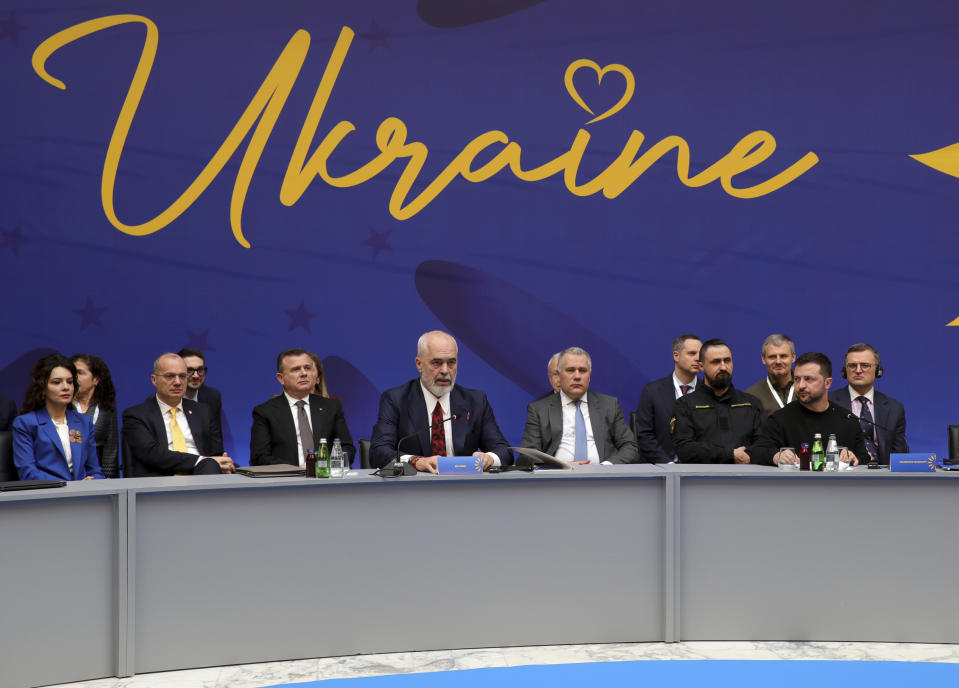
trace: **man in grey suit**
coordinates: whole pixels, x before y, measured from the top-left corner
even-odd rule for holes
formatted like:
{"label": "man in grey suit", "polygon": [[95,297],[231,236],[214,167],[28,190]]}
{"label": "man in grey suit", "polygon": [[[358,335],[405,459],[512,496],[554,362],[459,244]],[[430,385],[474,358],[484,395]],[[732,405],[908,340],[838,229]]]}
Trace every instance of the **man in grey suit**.
{"label": "man in grey suit", "polygon": [[635,437],[626,424],[618,399],[589,390],[591,370],[591,358],[586,351],[578,347],[571,347],[561,352],[559,358],[559,392],[537,400],[528,405],[528,415],[521,446],[539,450],[563,460],[578,464],[597,463],[637,463],[639,458]]}

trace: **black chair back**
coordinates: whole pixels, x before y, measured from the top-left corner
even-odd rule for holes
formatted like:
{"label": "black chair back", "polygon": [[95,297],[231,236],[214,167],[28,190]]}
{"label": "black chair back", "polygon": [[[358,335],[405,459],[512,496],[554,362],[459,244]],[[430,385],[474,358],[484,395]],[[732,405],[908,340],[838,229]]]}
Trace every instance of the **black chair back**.
{"label": "black chair back", "polygon": [[947,426],[948,438],[948,451],[949,463],[954,464],[959,463],[959,425],[955,424],[951,424]]}
{"label": "black chair back", "polygon": [[362,469],[371,469],[369,459],[371,440],[369,439],[359,439],[360,467]]}
{"label": "black chair back", "polygon": [[9,431],[0,431],[0,482],[13,481],[19,480],[19,476],[14,462],[13,449],[13,432]]}
{"label": "black chair back", "polygon": [[[125,438],[121,442],[121,455],[117,459],[121,462],[118,471],[118,477],[129,478],[136,477],[135,470],[135,464],[133,454],[130,450]],[[121,432],[121,438],[123,437]]]}

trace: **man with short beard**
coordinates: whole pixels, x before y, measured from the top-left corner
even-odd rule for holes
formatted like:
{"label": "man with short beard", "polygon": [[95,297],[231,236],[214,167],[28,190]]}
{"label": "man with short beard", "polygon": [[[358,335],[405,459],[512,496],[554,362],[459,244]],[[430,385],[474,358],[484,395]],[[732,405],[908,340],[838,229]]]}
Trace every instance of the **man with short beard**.
{"label": "man with short beard", "polygon": [[765,416],[761,401],[750,394],[735,389],[732,384],[733,363],[730,349],[721,338],[704,341],[700,349],[699,358],[704,375],[704,383],[692,392],[676,400],[671,427],[674,446],[680,463],[751,463],[751,446],[757,438]]}
{"label": "man with short beard", "polygon": [[387,390],[381,395],[377,422],[374,427],[370,450],[370,464],[375,467],[383,467],[396,457],[398,440],[401,461],[410,463],[419,471],[437,473],[438,456],[476,456],[482,458],[483,469],[513,463],[513,455],[497,424],[485,393],[455,385],[458,363],[458,348],[456,342],[449,334],[439,331],[430,331],[421,336],[418,342],[415,363],[420,376],[402,385]]}
{"label": "man with short beard", "polygon": [[816,352],[809,352],[797,357],[794,373],[796,399],[769,417],[761,429],[759,438],[754,446],[754,462],[778,465],[799,462],[794,450],[779,451],[787,447],[798,451],[803,442],[812,445],[815,433],[820,433],[824,447],[830,434],[836,434],[838,446],[847,447],[852,454],[848,462],[853,466],[858,465],[860,457],[868,457],[863,434],[859,423],[847,417],[848,411],[830,402],[827,395],[832,382],[832,363],[826,355]]}

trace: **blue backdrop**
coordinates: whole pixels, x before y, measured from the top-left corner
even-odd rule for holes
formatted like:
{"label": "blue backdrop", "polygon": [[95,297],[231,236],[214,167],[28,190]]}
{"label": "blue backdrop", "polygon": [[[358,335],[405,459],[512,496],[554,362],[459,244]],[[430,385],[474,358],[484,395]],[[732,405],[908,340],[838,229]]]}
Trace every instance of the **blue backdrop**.
{"label": "blue backdrop", "polygon": [[519,442],[528,401],[546,390],[545,360],[557,349],[578,344],[594,354],[593,388],[619,396],[626,413],[635,408],[643,383],[669,372],[671,338],[686,331],[730,341],[738,387],[761,378],[760,343],[771,331],[791,334],[800,351],[822,350],[837,362],[848,344],[865,340],[879,348],[886,372],[880,387],[906,404],[912,448],[945,451],[945,424],[955,421],[956,372],[950,362],[959,307],[954,261],[959,187],[959,98],[959,5],[939,2],[646,2],[550,0],[407,0],[179,2],[175,1],[0,3],[0,152],[0,263],[5,305],[0,344],[0,389],[20,401],[29,365],[43,349],[99,354],[112,367],[122,409],[147,397],[153,357],[189,344],[207,352],[208,383],[222,389],[230,455],[247,464],[251,407],[278,391],[273,363],[280,349],[302,345],[325,358],[331,392],[343,398],[353,436],[369,436],[380,391],[414,376],[415,340],[426,329],[445,328],[460,340],[459,383],[487,391],[507,439]]}

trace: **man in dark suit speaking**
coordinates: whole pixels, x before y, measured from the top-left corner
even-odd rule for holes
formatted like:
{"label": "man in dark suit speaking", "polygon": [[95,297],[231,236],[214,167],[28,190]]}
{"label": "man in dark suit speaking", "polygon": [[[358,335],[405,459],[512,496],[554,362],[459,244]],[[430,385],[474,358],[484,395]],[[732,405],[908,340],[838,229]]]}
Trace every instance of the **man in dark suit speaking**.
{"label": "man in dark suit speaking", "polygon": [[283,387],[283,393],[254,408],[251,435],[251,465],[281,464],[305,465],[305,452],[319,449],[320,439],[326,438],[331,449],[334,438],[339,438],[343,449],[347,454],[346,466],[351,465],[355,450],[341,405],[337,400],[311,394],[317,380],[318,371],[310,353],[303,349],[293,348],[282,352],[277,359],[277,379]]}
{"label": "man in dark suit speaking", "polygon": [[482,456],[484,471],[494,465],[508,465],[513,463],[513,454],[496,423],[494,415],[484,392],[455,385],[458,362],[458,348],[456,342],[448,333],[433,331],[420,336],[415,361],[420,377],[386,391],[381,395],[378,416],[371,441],[370,463],[375,467],[383,467],[396,457],[398,440],[401,461],[411,463],[418,471],[437,473],[437,456]]}
{"label": "man in dark suit speaking", "polygon": [[829,392],[829,401],[850,411],[858,418],[864,435],[867,452],[880,464],[889,465],[891,453],[907,453],[909,449],[906,437],[906,421],[904,407],[900,402],[876,390],[874,386],[875,380],[884,374],[877,350],[869,344],[859,343],[849,347],[845,356],[842,374],[849,382],[848,386]]}
{"label": "man in dark suit speaking", "polygon": [[563,460],[579,464],[596,463],[636,463],[639,459],[636,441],[626,423],[618,399],[589,390],[591,371],[591,358],[586,351],[578,347],[570,347],[559,354],[558,367],[560,389],[558,394],[550,394],[529,404],[527,411],[528,415],[521,446],[539,450]]}
{"label": "man in dark suit speaking", "polygon": [[151,379],[157,391],[142,404],[126,409],[123,413],[124,468],[126,477],[167,476],[177,474],[218,474],[222,472],[232,473],[235,467],[231,458],[224,453],[209,410],[205,405],[183,399],[187,384],[187,366],[179,354],[167,353],[156,359]]}

